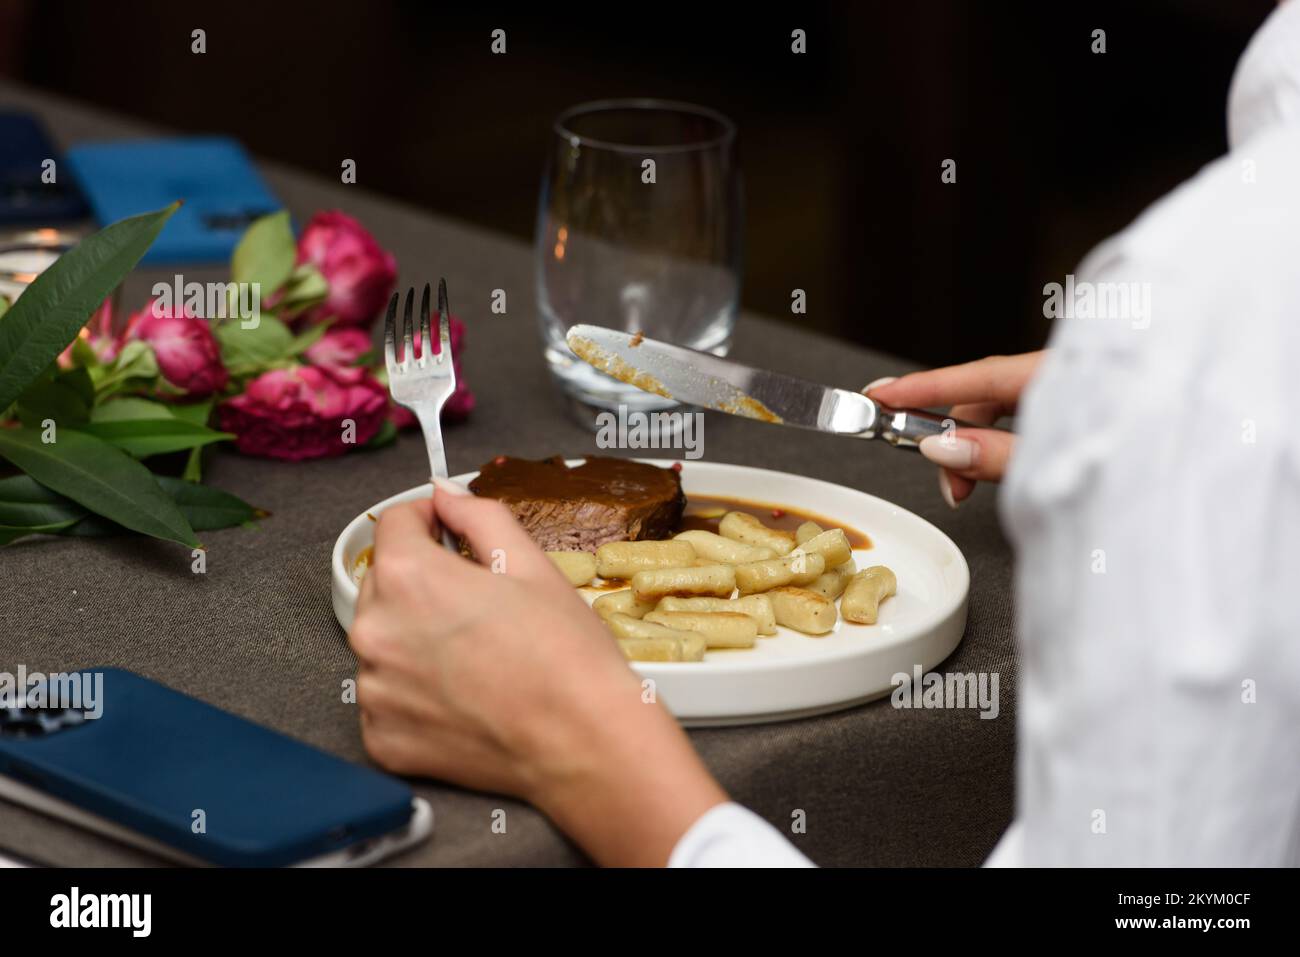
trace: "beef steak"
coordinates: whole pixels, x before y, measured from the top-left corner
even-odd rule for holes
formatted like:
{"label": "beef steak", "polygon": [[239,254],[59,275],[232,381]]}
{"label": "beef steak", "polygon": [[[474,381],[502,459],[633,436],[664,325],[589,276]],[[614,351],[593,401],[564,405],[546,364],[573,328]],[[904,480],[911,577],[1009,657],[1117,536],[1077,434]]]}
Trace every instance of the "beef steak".
{"label": "beef steak", "polygon": [[614,541],[667,538],[677,530],[686,503],[678,472],[619,458],[592,456],[570,469],[559,455],[538,461],[501,456],[484,465],[469,487],[474,494],[503,501],[537,544],[547,551],[594,551],[602,544]]}

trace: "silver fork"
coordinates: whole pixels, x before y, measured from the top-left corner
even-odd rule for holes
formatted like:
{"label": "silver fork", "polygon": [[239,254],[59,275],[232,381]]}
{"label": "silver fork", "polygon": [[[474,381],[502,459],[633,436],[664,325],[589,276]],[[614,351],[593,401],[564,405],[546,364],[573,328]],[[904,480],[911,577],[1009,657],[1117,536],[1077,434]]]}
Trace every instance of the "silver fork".
{"label": "silver fork", "polygon": [[[398,357],[397,313],[399,294],[395,292],[390,300],[385,323],[385,357],[391,397],[414,413],[422,428],[428,453],[431,476],[449,478],[440,420],[441,409],[457,387],[451,352],[448,304],[445,279],[440,279],[438,290],[439,334],[439,353],[433,354],[430,306],[430,285],[426,282],[421,301],[419,333],[420,349],[417,357],[414,342],[413,310],[415,291],[413,287],[407,291],[401,333],[402,355]],[[459,546],[444,529],[443,543],[454,550]]]}

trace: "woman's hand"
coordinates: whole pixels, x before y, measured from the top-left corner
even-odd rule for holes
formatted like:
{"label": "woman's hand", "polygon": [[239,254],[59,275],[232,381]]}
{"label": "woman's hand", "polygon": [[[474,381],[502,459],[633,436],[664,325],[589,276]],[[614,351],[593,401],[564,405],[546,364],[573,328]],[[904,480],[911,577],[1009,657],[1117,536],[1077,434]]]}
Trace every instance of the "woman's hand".
{"label": "woman's hand", "polygon": [[[892,407],[925,408],[951,405],[951,417],[978,425],[991,425],[1004,415],[1014,414],[1023,391],[1045,353],[1041,351],[1011,356],[994,356],[959,365],[910,374],[900,378],[873,383],[864,390],[870,397]],[[939,485],[945,501],[954,508],[972,493],[976,480],[999,481],[1004,473],[1016,441],[1011,433],[999,430],[962,428],[921,441],[920,452],[939,467]]]}
{"label": "woman's hand", "polygon": [[[682,834],[707,809],[726,800],[675,721],[646,691],[597,617],[500,503],[467,495],[460,487],[440,479],[434,498],[384,510],[376,526],[374,557],[364,579],[349,640],[359,660],[358,693],[364,745],[378,764],[398,774],[436,777],[469,787],[515,795],[535,804],[602,864],[662,865]],[[442,549],[436,537],[436,521],[465,536],[483,565]]]}

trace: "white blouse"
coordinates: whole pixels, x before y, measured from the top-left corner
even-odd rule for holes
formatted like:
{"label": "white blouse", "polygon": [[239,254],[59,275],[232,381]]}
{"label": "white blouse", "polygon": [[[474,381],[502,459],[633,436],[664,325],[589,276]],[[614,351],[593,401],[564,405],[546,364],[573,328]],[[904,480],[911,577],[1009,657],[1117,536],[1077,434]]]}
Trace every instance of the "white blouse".
{"label": "white blouse", "polygon": [[[1253,866],[1300,864],[1300,429],[1293,420],[1300,414],[1300,0],[1290,0],[1275,11],[1256,34],[1237,67],[1229,104],[1230,150],[1090,254],[1073,277],[1074,298],[1054,325],[1048,357],[1024,397],[1017,423],[1020,439],[999,503],[1016,550],[1019,659],[1017,818],[988,861],[988,865]],[[731,803],[709,811],[685,834],[669,861],[672,866],[807,865],[807,859],[764,821]]]}

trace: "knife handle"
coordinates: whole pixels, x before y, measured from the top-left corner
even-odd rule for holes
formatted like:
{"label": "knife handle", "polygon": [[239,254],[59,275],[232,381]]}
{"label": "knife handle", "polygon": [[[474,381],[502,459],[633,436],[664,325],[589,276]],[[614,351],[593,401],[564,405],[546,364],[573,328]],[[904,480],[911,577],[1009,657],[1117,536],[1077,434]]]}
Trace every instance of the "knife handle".
{"label": "knife handle", "polygon": [[922,439],[930,436],[939,435],[956,428],[987,428],[948,416],[915,409],[895,409],[878,403],[879,424],[874,437],[900,448],[917,449]]}

